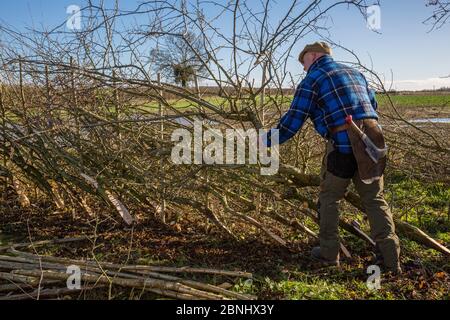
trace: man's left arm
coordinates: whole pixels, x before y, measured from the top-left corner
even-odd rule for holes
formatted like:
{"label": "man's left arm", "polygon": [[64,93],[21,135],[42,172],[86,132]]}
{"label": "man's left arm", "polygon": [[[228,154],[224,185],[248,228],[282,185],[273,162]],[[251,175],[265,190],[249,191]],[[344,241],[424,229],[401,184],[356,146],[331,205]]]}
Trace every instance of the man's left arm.
{"label": "man's left arm", "polygon": [[368,83],[367,79],[363,76],[366,83],[367,92],[370,99],[371,104],[374,110],[376,111],[378,107],[378,104],[375,97],[375,90],[370,88]]}

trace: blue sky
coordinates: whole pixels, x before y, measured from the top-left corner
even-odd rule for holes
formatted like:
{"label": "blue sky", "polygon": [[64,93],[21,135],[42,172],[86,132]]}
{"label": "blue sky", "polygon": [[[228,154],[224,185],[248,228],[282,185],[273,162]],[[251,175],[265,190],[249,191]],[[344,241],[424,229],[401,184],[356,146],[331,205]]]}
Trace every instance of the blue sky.
{"label": "blue sky", "polygon": [[[366,27],[366,21],[356,10],[341,6],[331,11],[332,19],[329,23],[331,39],[356,52],[365,63],[372,61],[374,69],[385,76],[386,80],[390,80],[392,71],[394,78],[394,86],[398,89],[420,89],[444,86],[450,86],[450,79],[438,79],[450,74],[450,23],[441,29],[429,32],[430,26],[422,23],[431,13],[431,9],[425,6],[425,0],[381,0],[381,25],[380,34],[373,32]],[[74,4],[82,6],[85,1],[79,0],[14,0],[14,1],[0,1],[0,23],[5,23],[20,29],[26,27],[51,27],[61,23],[68,17],[66,9],[69,5]],[[299,73],[301,69],[294,56],[288,65],[295,73]],[[133,7],[139,2],[132,0],[121,0],[120,6]],[[339,60],[346,60],[347,56],[343,51],[335,50],[334,57]],[[278,5],[287,7],[290,1],[286,0],[278,0]],[[318,40],[315,37],[305,38],[305,42]],[[305,43],[299,43],[296,49],[301,50]]]}
{"label": "blue sky", "polygon": [[[381,0],[381,27],[380,34],[375,33],[366,28],[364,19],[355,13],[351,14],[344,8],[339,8],[333,19],[335,23],[332,29],[333,37],[349,48],[353,48],[358,55],[366,61],[370,61],[369,54],[372,59],[375,69],[383,73],[390,79],[390,70],[394,75],[394,80],[402,82],[402,86],[406,87],[406,81],[417,81],[417,85],[424,83],[429,79],[450,75],[450,23],[441,29],[429,32],[431,26],[421,23],[430,15],[431,9],[424,6],[425,0]],[[447,87],[450,83],[450,78],[445,81]],[[428,85],[431,85],[432,81],[428,81]],[[439,83],[435,84],[439,87]]]}

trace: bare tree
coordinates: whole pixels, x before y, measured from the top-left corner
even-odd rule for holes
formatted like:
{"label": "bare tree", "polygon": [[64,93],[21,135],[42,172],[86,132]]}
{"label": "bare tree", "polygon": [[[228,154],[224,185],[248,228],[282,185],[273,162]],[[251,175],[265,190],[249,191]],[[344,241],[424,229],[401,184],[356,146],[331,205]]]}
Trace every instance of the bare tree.
{"label": "bare tree", "polygon": [[165,41],[156,48],[151,50],[151,54],[157,72],[161,72],[165,77],[167,79],[171,79],[185,88],[189,82],[194,80],[194,76],[198,76],[205,75],[206,68],[208,64],[208,59],[204,43],[200,37],[191,32],[186,32],[185,34],[179,35],[164,35]]}
{"label": "bare tree", "polygon": [[[433,14],[424,21],[424,23],[431,23],[432,27],[430,31],[441,28],[447,23],[450,18],[450,1],[438,0],[429,0],[426,6],[433,7]],[[444,78],[450,78],[450,74],[443,77]]]}
{"label": "bare tree", "polygon": [[442,0],[429,0],[426,6],[431,7],[433,8],[433,12],[431,16],[427,18],[424,22],[427,23],[431,23],[432,25],[432,30],[436,28],[437,29],[443,27],[448,21],[450,17],[450,1]]}

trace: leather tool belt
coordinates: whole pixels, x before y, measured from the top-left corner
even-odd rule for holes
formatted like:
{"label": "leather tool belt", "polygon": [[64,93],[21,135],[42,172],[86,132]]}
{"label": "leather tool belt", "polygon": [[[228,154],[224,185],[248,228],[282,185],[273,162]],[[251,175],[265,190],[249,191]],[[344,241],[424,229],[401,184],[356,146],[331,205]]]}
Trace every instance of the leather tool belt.
{"label": "leather tool belt", "polygon": [[[381,178],[384,172],[386,164],[386,156],[384,156],[376,162],[370,158],[366,150],[367,147],[361,138],[360,132],[348,123],[340,126],[330,128],[330,133],[334,134],[341,131],[347,130],[347,131],[357,165],[360,178],[364,183],[369,184]],[[372,141],[375,146],[381,149],[385,148],[385,140],[381,128],[376,119],[363,119],[353,121],[358,128]]]}

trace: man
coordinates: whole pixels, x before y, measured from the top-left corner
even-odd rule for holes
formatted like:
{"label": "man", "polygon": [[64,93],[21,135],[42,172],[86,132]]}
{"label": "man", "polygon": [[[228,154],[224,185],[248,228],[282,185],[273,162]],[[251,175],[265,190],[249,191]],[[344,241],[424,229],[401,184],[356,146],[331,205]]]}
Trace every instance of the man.
{"label": "man", "polygon": [[[356,189],[360,196],[370,224],[372,236],[383,258],[386,269],[396,273],[401,273],[399,259],[400,247],[391,213],[387,204],[383,197],[383,165],[377,177],[368,181],[360,178],[366,174],[362,169],[367,166],[363,163],[367,152],[357,144],[348,122],[349,116],[368,136],[376,139],[381,137],[383,146],[384,142],[378,123],[377,104],[373,90],[369,89],[366,79],[360,72],[350,67],[335,62],[331,56],[331,49],[327,43],[317,42],[306,46],[299,56],[299,60],[307,74],[298,86],[290,108],[282,117],[277,127],[279,131],[279,144],[283,143],[295,135],[301,128],[307,118],[311,119],[317,132],[328,140],[327,151],[322,164],[319,200],[320,228],[320,247],[313,248],[311,255],[325,265],[339,265],[338,204],[344,196],[352,179]],[[268,148],[271,144],[270,130],[266,138]]]}

